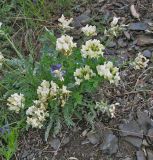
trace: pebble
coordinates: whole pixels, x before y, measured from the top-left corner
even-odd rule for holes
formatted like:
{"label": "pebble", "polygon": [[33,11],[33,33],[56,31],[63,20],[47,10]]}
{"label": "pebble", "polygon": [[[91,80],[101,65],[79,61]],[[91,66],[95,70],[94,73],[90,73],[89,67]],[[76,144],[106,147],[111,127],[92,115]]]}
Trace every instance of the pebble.
{"label": "pebble", "polygon": [[100,148],[103,152],[104,153],[110,155],[115,154],[118,150],[118,138],[114,135],[110,133],[111,134],[107,133],[104,135],[104,140],[102,144],[101,143]]}
{"label": "pebble", "polygon": [[143,151],[139,150],[141,151],[138,151],[136,152],[137,160],[146,160],[146,158]]}
{"label": "pebble", "polygon": [[60,141],[57,137],[56,139],[52,139],[50,143],[51,147],[55,150],[57,150],[60,144]]}
{"label": "pebble", "polygon": [[129,26],[129,30],[140,31],[146,31],[144,30],[148,29],[148,25],[146,23],[140,22],[136,22],[138,23],[131,23]]}
{"label": "pebble", "polygon": [[138,35],[137,38],[137,45],[140,46],[152,45],[153,43],[153,37],[148,35]]}
{"label": "pebble", "polygon": [[152,56],[152,52],[149,50],[145,50],[144,49],[143,54],[146,58],[151,58]]}
{"label": "pebble", "polygon": [[87,137],[91,144],[96,145],[94,144],[99,144],[100,138],[100,136],[98,134],[94,133],[89,133],[88,132]]}

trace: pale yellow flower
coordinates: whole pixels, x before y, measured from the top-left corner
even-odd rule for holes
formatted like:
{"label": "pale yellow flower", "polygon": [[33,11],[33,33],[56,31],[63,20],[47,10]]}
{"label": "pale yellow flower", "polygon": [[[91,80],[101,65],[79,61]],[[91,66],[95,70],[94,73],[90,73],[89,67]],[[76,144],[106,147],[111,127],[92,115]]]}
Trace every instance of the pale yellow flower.
{"label": "pale yellow flower", "polygon": [[76,46],[76,43],[73,42],[73,37],[71,37],[67,35],[62,35],[61,37],[57,39],[56,46],[56,50],[62,53],[67,56],[71,55],[73,50],[73,48],[77,47]]}
{"label": "pale yellow flower", "polygon": [[61,23],[59,25],[64,29],[68,30],[74,28],[72,27],[68,26],[70,25],[71,22],[72,24],[73,18],[67,19],[65,18],[63,14],[62,14],[61,18],[60,18],[57,20]]}
{"label": "pale yellow flower", "polygon": [[89,40],[84,44],[86,45],[82,45],[82,47],[81,52],[83,57],[86,58],[100,58],[98,57],[103,56],[103,52],[105,47],[101,44],[99,40],[93,39],[95,40]]}
{"label": "pale yellow flower", "polygon": [[7,100],[7,105],[9,106],[9,110],[14,111],[17,113],[19,113],[20,110],[23,109],[25,104],[24,105],[25,100],[24,95],[20,93],[21,94],[15,93],[11,95]]}
{"label": "pale yellow flower", "polygon": [[93,36],[97,35],[96,30],[96,26],[92,26],[87,24],[87,25],[80,30],[87,36]]}

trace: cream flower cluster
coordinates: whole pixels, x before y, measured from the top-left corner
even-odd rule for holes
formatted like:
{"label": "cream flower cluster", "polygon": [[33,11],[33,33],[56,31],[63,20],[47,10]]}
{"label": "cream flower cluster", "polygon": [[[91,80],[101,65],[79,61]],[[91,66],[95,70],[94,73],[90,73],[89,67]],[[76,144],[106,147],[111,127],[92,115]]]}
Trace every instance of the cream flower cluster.
{"label": "cream flower cluster", "polygon": [[73,18],[68,19],[67,20],[63,14],[62,14],[61,18],[60,18],[57,20],[61,23],[59,25],[64,29],[68,30],[74,28],[69,26],[70,24],[73,20]]}
{"label": "cream flower cluster", "polygon": [[51,82],[44,80],[43,80],[41,84],[38,87],[37,92],[39,100],[34,101],[34,105],[28,108],[27,112],[26,110],[27,120],[27,124],[32,126],[34,128],[41,128],[46,120],[46,119],[49,115],[48,110],[47,112],[48,102],[50,100],[55,100],[53,99],[59,100],[61,107],[63,107],[68,99],[69,97],[70,92],[71,91],[67,90],[67,87],[63,85],[61,89],[55,82],[51,81]]}
{"label": "cream flower cluster", "polygon": [[57,99],[59,98],[62,105],[60,106],[65,106],[63,105],[64,101],[66,101],[69,96],[70,92],[68,89],[67,91],[67,87],[63,85],[61,89],[56,83],[52,81],[49,84],[49,82],[45,80],[44,79],[39,87],[38,86],[37,92],[39,99],[39,101],[44,102],[46,102],[51,99]]}
{"label": "cream flower cluster", "polygon": [[67,35],[62,35],[61,37],[57,39],[56,46],[56,50],[62,53],[67,56],[72,54],[73,47],[74,49],[76,47],[76,43],[73,42],[73,37],[71,37]]}
{"label": "cream flower cluster", "polygon": [[106,113],[109,115],[107,116],[111,116],[109,117],[113,118],[115,117],[115,113],[116,107],[117,106],[120,104],[118,103],[108,105],[105,101],[105,104],[102,100],[101,102],[96,102],[95,109],[96,109],[98,114],[100,113],[98,112],[102,112],[103,114]]}
{"label": "cream flower cluster", "polygon": [[67,91],[67,87],[63,85],[61,89],[55,82],[51,81],[50,96],[52,99],[58,99],[60,101],[61,107],[65,107],[64,106],[69,97],[69,94],[72,92],[68,90]]}
{"label": "cream flower cluster", "polygon": [[92,77],[96,76],[96,75],[92,70],[90,67],[90,66],[87,65],[84,67],[76,69],[75,73],[74,71],[75,82],[76,80],[75,84],[78,85],[80,85],[82,81],[83,83],[83,80],[88,80]]}
{"label": "cream flower cluster", "polygon": [[106,63],[105,61],[104,65],[99,65],[95,68],[97,68],[97,71],[99,75],[104,77],[106,79],[110,81],[110,83],[113,83],[117,85],[120,79],[119,73],[118,70],[120,70],[116,67],[113,67],[113,63],[109,61],[109,62]]}
{"label": "cream flower cluster", "polygon": [[97,35],[96,30],[96,26],[92,26],[87,24],[87,25],[80,30],[87,36],[93,36]]}
{"label": "cream flower cluster", "polygon": [[72,92],[66,89],[68,88],[66,86],[62,86],[62,88],[60,90],[60,97],[61,107],[65,107],[64,106],[69,97],[69,94]]}
{"label": "cream flower cluster", "polygon": [[24,95],[20,93],[21,94],[15,93],[11,95],[7,100],[7,105],[9,106],[9,110],[14,111],[17,113],[19,113],[20,109],[24,108],[25,103],[24,105],[25,100]]}
{"label": "cream flower cluster", "polygon": [[4,61],[5,60],[3,55],[0,51],[0,68],[1,68]]}
{"label": "cream flower cluster", "polygon": [[140,53],[139,52],[138,56],[137,56],[132,64],[136,70],[138,69],[142,69],[147,67],[148,65],[149,60],[144,56]]}
{"label": "cream flower cluster", "polygon": [[111,38],[116,37],[122,32],[123,28],[123,27],[118,25],[118,20],[121,19],[117,17],[113,17],[113,20],[110,25],[111,25],[111,28],[107,30],[105,28],[104,34],[109,37]]}
{"label": "cream flower cluster", "polygon": [[98,58],[99,56],[103,56],[103,53],[104,47],[100,42],[100,41],[95,39],[93,40],[89,40],[84,44],[86,45],[82,45],[82,47],[81,52],[83,57],[86,58]]}
{"label": "cream flower cluster", "polygon": [[32,128],[42,128],[44,122],[45,122],[47,117],[49,117],[49,114],[46,109],[47,108],[47,104],[46,103],[42,103],[42,102],[38,100],[39,101],[34,101],[34,105],[28,108],[26,112],[27,118],[26,123],[27,121],[27,124],[32,126]]}
{"label": "cream flower cluster", "polygon": [[44,80],[43,81],[39,87],[38,86],[37,93],[40,101],[45,102],[47,101],[50,91],[50,83],[48,81]]}

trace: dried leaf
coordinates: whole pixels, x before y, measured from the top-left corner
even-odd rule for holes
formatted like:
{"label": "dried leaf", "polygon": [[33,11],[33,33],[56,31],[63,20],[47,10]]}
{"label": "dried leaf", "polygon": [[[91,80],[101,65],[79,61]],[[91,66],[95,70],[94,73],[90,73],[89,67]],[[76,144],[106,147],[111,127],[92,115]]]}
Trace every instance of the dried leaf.
{"label": "dried leaf", "polygon": [[140,15],[136,10],[134,5],[131,5],[130,9],[132,16],[138,19],[140,18]]}

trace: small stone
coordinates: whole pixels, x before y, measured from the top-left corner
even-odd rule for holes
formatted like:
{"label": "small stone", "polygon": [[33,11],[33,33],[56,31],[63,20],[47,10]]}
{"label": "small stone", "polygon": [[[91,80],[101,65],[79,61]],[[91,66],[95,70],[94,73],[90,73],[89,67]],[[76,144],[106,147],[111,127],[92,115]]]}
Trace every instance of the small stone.
{"label": "small stone", "polygon": [[133,158],[127,157],[123,159],[120,160],[133,160]]}
{"label": "small stone", "polygon": [[145,23],[140,22],[136,23],[131,23],[129,26],[129,30],[140,31],[146,31],[144,30],[148,29],[148,25]]}
{"label": "small stone", "polygon": [[56,150],[57,150],[60,145],[60,141],[57,137],[57,139],[52,139],[50,145],[51,143],[51,147]]}
{"label": "small stone", "polygon": [[136,152],[137,160],[146,160],[146,158],[143,151],[138,151]]}
{"label": "small stone", "polygon": [[153,128],[152,128],[150,129],[149,129],[146,139],[148,144],[152,145],[153,143]]}
{"label": "small stone", "polygon": [[129,32],[128,31],[124,31],[124,34],[127,39],[130,40],[131,36]]}
{"label": "small stone", "polygon": [[152,123],[151,122],[151,118],[149,117],[149,113],[146,109],[146,111],[139,111],[138,109],[137,113],[137,117],[138,117],[137,121],[144,133],[145,134],[147,134],[147,132],[151,127]]}
{"label": "small stone", "polygon": [[137,45],[140,46],[152,45],[153,43],[153,37],[148,35],[138,35],[137,38]]}
{"label": "small stone", "polygon": [[86,11],[79,16],[74,19],[73,25],[76,27],[82,27],[82,24],[87,24],[90,20],[91,19],[90,16],[89,16],[91,11],[89,10]]}
{"label": "small stone", "polygon": [[91,144],[92,142],[93,145],[98,144],[99,144],[100,138],[100,136],[98,134],[94,133],[89,133],[88,132],[87,137]]}
{"label": "small stone", "polygon": [[153,151],[152,151],[148,149],[146,152],[147,152],[147,160],[153,160]]}
{"label": "small stone", "polygon": [[22,153],[22,158],[26,158],[30,153],[29,150],[24,150],[23,155]]}
{"label": "small stone", "polygon": [[103,142],[100,146],[100,148],[103,152],[104,153],[110,155],[115,154],[117,152],[118,148],[118,139],[115,135],[111,134],[105,133],[104,137],[104,141]]}
{"label": "small stone", "polygon": [[122,47],[123,48],[127,46],[127,43],[123,41],[124,40],[120,38],[118,41],[119,48],[120,47]]}
{"label": "small stone", "polygon": [[90,143],[89,140],[85,140],[81,142],[81,145],[85,145]]}
{"label": "small stone", "polygon": [[105,48],[107,49],[105,49],[105,54],[108,55],[115,55],[115,51],[110,49]]}
{"label": "small stone", "polygon": [[65,137],[62,142],[63,145],[65,145],[69,143],[70,139],[69,137]]}
{"label": "small stone", "polygon": [[31,153],[31,154],[27,156],[27,160],[31,160],[35,158],[35,154],[33,153]]}
{"label": "small stone", "polygon": [[150,50],[145,50],[144,49],[143,54],[146,58],[151,58],[152,56],[152,54]]}
{"label": "small stone", "polygon": [[134,137],[126,136],[128,137],[124,137],[124,140],[128,142],[134,146],[134,147],[139,148],[141,147],[142,143],[142,139],[138,137],[132,136]]}
{"label": "small stone", "polygon": [[111,48],[115,48],[116,46],[116,42],[111,41],[107,41],[106,46],[106,47]]}

